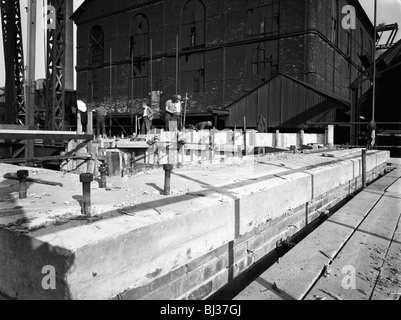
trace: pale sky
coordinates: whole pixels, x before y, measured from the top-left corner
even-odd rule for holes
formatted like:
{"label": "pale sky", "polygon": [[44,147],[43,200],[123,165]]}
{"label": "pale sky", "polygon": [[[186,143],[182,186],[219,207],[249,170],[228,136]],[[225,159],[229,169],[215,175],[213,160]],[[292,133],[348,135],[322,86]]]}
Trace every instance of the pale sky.
{"label": "pale sky", "polygon": [[[392,23],[398,23],[400,28],[396,40],[401,39],[401,0],[378,0],[378,13],[377,22],[378,24],[385,23],[387,24]],[[44,31],[39,31],[37,37],[37,48],[36,55],[37,59],[36,66],[36,79],[45,78],[44,64],[45,66],[44,57]],[[0,87],[5,86],[4,61],[2,32],[0,31]],[[374,11],[374,0],[360,0],[361,4],[372,21],[373,21]],[[27,6],[28,0],[20,0],[23,25],[23,36],[26,40],[27,22],[27,16],[24,8]],[[74,0],[74,10],[80,6],[84,0]],[[37,15],[39,19],[43,14],[41,9],[38,9]],[[24,50],[26,50],[26,45],[24,41]],[[40,25],[41,21],[38,21],[38,25]],[[42,0],[38,0],[39,4]]]}

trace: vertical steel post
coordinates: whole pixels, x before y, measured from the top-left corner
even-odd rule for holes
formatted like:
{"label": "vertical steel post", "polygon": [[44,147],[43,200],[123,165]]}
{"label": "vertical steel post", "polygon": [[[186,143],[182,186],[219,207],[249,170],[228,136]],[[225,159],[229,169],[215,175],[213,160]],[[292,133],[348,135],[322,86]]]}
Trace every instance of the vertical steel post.
{"label": "vertical steel post", "polygon": [[243,132],[244,136],[243,140],[244,138],[244,153],[243,153],[245,157],[247,154],[247,133],[246,135],[247,128],[246,121],[246,117],[244,117],[244,130]]}
{"label": "vertical steel post", "polygon": [[82,207],[81,205],[82,211],[81,209],[82,214],[87,216],[91,215],[91,183],[93,180],[93,174],[87,173],[85,173],[80,175],[80,182],[82,183],[83,189],[83,196]]}
{"label": "vertical steel post", "polygon": [[376,77],[377,73],[376,66],[376,52],[377,32],[377,0],[375,0],[374,3],[374,32],[373,51],[373,92],[372,111],[372,120],[375,121],[375,116],[376,96]]}
{"label": "vertical steel post", "polygon": [[362,188],[365,189],[367,185],[366,178],[367,175],[366,170],[366,150],[362,150]]}
{"label": "vertical steel post", "polygon": [[164,191],[164,195],[168,196],[169,195],[171,194],[171,172],[173,169],[173,165],[171,164],[166,164],[162,166],[165,172],[165,176]]}
{"label": "vertical steel post", "polygon": [[[30,0],[28,7],[29,12],[28,35],[28,62],[26,82],[26,103],[25,108],[26,112],[25,121],[25,125],[31,127],[35,125],[34,113],[35,111],[35,92],[36,88],[35,75],[35,69],[36,57],[35,53],[36,49],[36,32],[37,28],[36,23],[36,13],[37,5],[36,0]],[[25,158],[30,159],[34,157],[34,140],[27,139],[25,145]],[[34,164],[27,162],[26,165],[30,166]]]}
{"label": "vertical steel post", "polygon": [[29,174],[28,170],[21,170],[17,171],[17,176],[19,179],[19,199],[26,199],[27,197],[27,190],[26,179],[29,175]]}

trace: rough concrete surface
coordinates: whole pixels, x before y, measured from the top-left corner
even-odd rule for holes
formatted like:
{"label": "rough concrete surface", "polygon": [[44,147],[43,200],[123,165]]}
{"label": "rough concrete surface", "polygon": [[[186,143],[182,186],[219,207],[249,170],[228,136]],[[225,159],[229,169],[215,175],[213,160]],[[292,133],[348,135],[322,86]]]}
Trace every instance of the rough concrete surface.
{"label": "rough concrete surface", "polygon": [[[81,215],[82,187],[78,176],[40,169],[27,168],[31,178],[63,183],[63,187],[56,187],[35,183],[28,183],[28,199],[18,200],[18,181],[3,179],[4,175],[24,168],[0,164],[0,291],[13,298],[26,299],[109,299],[128,289],[141,285],[225,244],[285,210],[298,207],[312,196],[310,173],[297,172],[301,167],[325,164],[337,166],[333,161],[341,160],[322,156],[318,154],[291,154],[287,153],[256,158],[238,163],[175,168],[172,177],[172,195],[167,197],[161,194],[164,187],[164,171],[155,170],[124,178],[108,178],[108,189],[99,189],[98,180],[91,183],[92,203],[92,215],[88,217]],[[51,292],[42,289],[40,284],[43,277],[42,270],[45,265],[56,266],[58,290]],[[271,208],[264,215],[260,215],[258,206],[254,207],[254,202]],[[378,156],[384,153],[369,152],[372,167],[377,161]],[[265,197],[257,194],[270,194],[270,199],[266,205]],[[297,201],[293,201],[299,192],[305,194]],[[279,189],[284,191],[278,196]]]}

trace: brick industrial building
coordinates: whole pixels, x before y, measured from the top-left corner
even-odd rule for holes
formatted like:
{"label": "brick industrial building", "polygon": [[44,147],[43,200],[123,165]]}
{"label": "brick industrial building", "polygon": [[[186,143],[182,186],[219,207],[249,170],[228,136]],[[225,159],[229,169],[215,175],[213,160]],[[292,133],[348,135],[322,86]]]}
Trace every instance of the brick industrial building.
{"label": "brick industrial building", "polygon": [[[311,118],[317,121],[356,120],[358,107],[350,101],[359,97],[370,88],[370,81],[364,81],[351,93],[350,84],[366,70],[358,56],[365,55],[368,61],[372,61],[374,28],[358,1],[348,0],[175,0],[122,0],[116,1],[86,0],[72,17],[78,27],[77,52],[77,83],[78,97],[88,102],[101,103],[111,108],[113,115],[127,115],[138,112],[140,99],[147,98],[151,91],[161,93],[160,105],[162,111],[166,100],[174,93],[190,94],[188,117],[229,113],[233,105],[235,110],[234,114],[224,118],[227,126],[242,124],[241,118],[247,113],[249,127],[256,127],[257,114],[265,114],[269,128],[289,128],[298,127]],[[249,99],[242,108],[234,105],[273,80],[277,79],[281,85],[272,85],[267,94],[271,105],[267,106],[262,94],[256,99]],[[342,29],[342,9],[347,4],[356,8],[356,29]],[[279,97],[294,97],[287,100]]]}

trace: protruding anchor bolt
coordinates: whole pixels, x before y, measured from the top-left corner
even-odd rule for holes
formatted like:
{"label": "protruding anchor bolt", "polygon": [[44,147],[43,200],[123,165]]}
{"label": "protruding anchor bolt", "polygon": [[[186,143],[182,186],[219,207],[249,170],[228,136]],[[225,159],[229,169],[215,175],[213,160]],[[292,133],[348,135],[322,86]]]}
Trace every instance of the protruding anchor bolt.
{"label": "protruding anchor bolt", "polygon": [[107,185],[106,176],[107,178],[107,165],[103,164],[102,164],[99,169],[99,171],[101,175],[100,188],[105,189]]}
{"label": "protruding anchor bolt", "polygon": [[28,170],[21,170],[17,171],[17,176],[19,179],[19,199],[26,199],[27,197],[27,188],[26,179],[29,175],[29,174]]}
{"label": "protruding anchor bolt", "polygon": [[171,164],[166,164],[162,166],[165,172],[165,178],[164,191],[164,195],[168,196],[169,195],[171,194],[171,173],[173,169],[173,165]]}
{"label": "protruding anchor bolt", "polygon": [[81,209],[82,214],[87,216],[91,215],[91,183],[93,180],[93,174],[89,173],[85,173],[80,175],[80,182],[82,183],[83,189],[83,196],[82,207],[81,205],[82,211]]}

